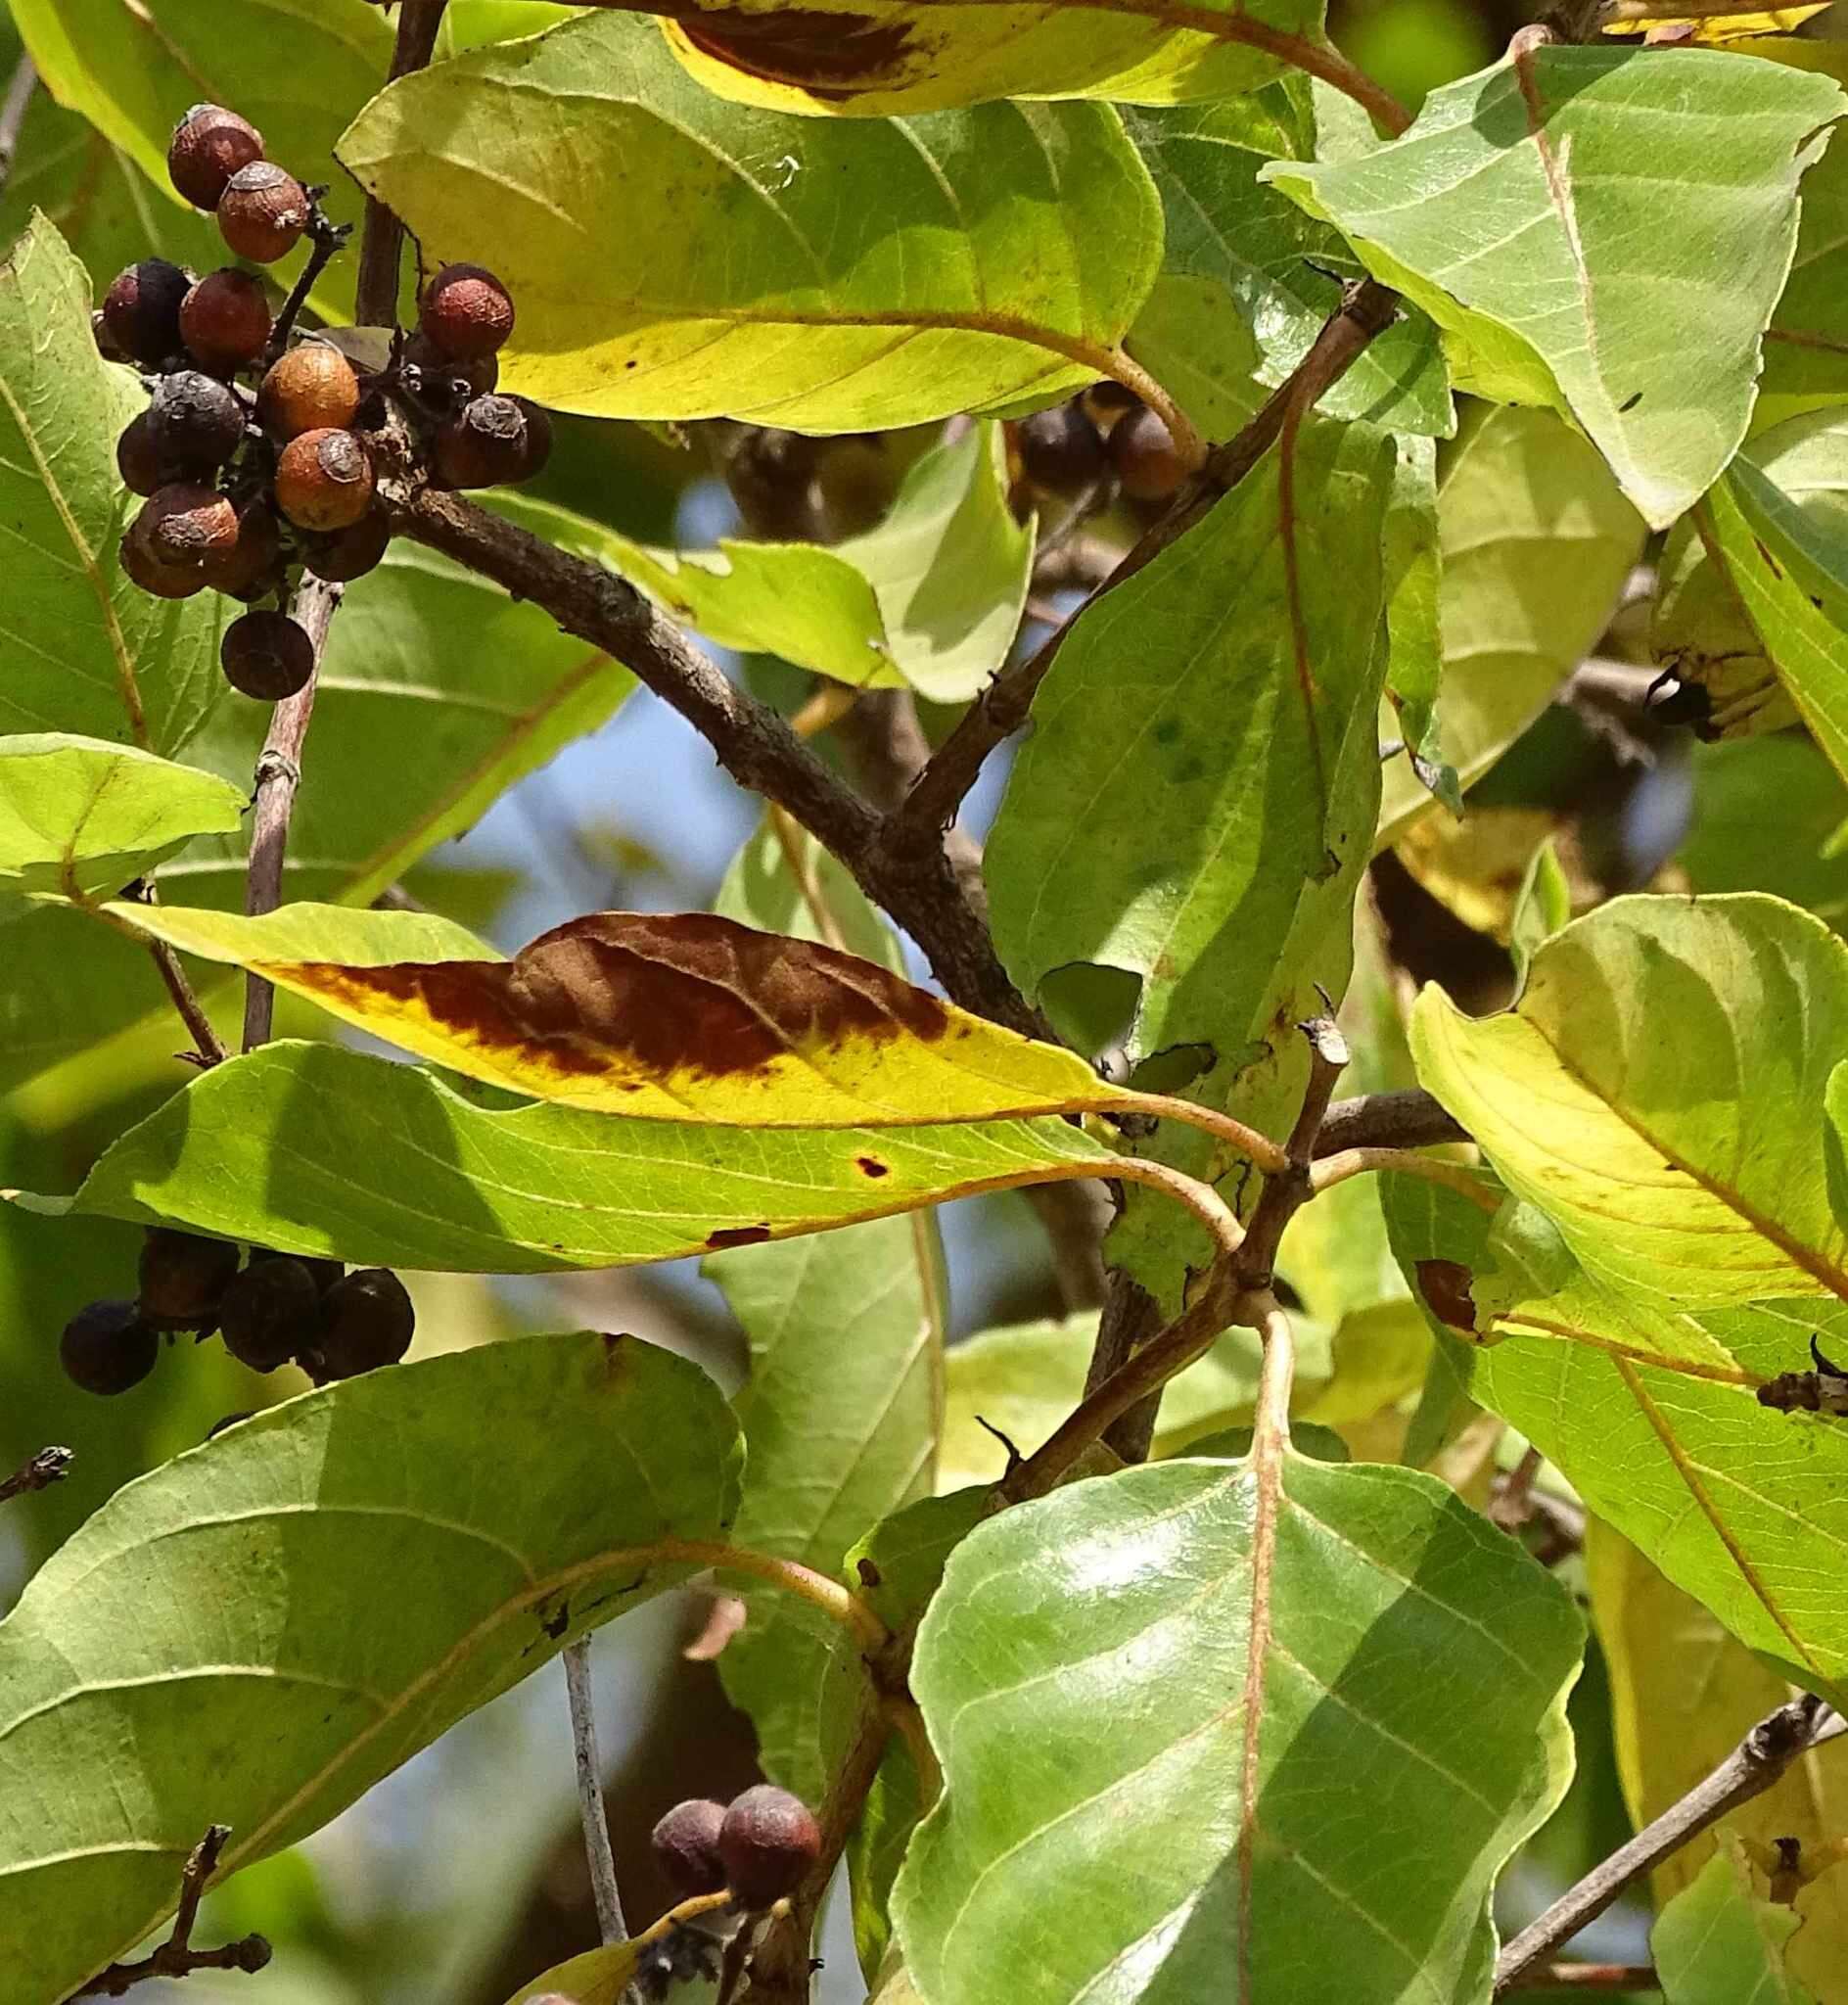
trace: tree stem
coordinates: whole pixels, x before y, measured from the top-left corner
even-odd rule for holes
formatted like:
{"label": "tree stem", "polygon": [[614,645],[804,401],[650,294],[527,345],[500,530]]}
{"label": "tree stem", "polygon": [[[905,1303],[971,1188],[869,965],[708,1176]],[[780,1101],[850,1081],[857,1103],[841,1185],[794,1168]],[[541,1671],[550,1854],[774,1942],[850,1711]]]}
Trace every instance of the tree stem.
{"label": "tree stem", "polygon": [[582,1829],[602,1944],[610,1947],[629,1939],[620,1895],[602,1788],[601,1767],[589,1665],[589,1637],[582,1637],[566,1648],[563,1656],[573,1736],[576,1780]]}
{"label": "tree stem", "polygon": [[[357,325],[395,325],[404,230],[399,218],[379,199],[368,194],[358,264],[355,317]],[[402,0],[388,83],[426,67],[432,57],[447,0]]]}

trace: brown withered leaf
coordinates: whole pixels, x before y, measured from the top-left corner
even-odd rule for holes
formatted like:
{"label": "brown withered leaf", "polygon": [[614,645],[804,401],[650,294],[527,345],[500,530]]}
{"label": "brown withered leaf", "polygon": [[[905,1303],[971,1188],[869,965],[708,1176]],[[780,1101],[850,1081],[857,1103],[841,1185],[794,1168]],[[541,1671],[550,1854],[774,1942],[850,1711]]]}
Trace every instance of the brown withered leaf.
{"label": "brown withered leaf", "polygon": [[1065,1112],[1134,1104],[1071,1051],[1025,1038],[955,1007],[879,965],[819,944],[760,931],[715,914],[594,913],[566,923],[503,961],[461,935],[438,940],[393,922],[418,916],[295,906],[257,920],[168,907],[115,906],[111,915],[187,952],[245,966],[385,1041],[469,1076],[535,1098],[646,1119],[774,1127],[895,1126]]}

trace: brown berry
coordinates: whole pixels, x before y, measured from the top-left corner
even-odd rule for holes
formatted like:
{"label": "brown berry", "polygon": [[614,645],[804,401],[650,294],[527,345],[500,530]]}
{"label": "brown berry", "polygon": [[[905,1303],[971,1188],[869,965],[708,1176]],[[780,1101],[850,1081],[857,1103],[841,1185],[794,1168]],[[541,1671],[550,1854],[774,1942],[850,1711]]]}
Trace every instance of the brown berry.
{"label": "brown berry", "polygon": [[155,597],[177,600],[190,597],[207,588],[204,571],[199,565],[169,566],[156,559],[136,538],[132,530],[120,538],[118,557],[123,574],[142,590]]}
{"label": "brown berry", "polygon": [[238,514],[229,498],[210,488],[192,482],[174,482],[159,488],[145,502],[129,533],[156,561],[168,566],[200,565],[209,557],[230,552],[238,538]]}
{"label": "brown berry", "polygon": [[278,702],[296,694],[307,684],[315,664],[312,638],[302,627],[282,612],[264,609],[244,613],[225,629],[220,644],[221,667],[228,682],[239,692],[259,701]]}
{"label": "brown berry", "polygon": [[279,437],[288,440],[312,429],[347,427],[359,409],[360,396],[358,378],[345,355],[325,342],[305,341],[277,359],[265,374],[257,396],[257,411],[264,424]]}
{"label": "brown berry", "polygon": [[204,210],[214,210],[233,173],[264,157],[264,141],[255,127],[235,113],[216,105],[199,104],[190,109],[178,124],[168,145],[167,163],[172,185],[185,201]]}
{"label": "brown berry", "polygon": [[279,1260],[296,1260],[307,1270],[316,1286],[317,1294],[325,1294],[329,1288],[345,1277],[346,1271],[344,1262],[334,1258],[286,1254],[272,1249],[253,1247],[250,1257],[252,1266]]}
{"label": "brown berry", "polygon": [[212,472],[232,458],[245,438],[246,410],[236,393],[223,382],[200,370],[187,369],[170,372],[156,383],[148,415],[151,441],[163,461],[170,462],[184,473],[199,476]]}
{"label": "brown berry", "polygon": [[415,1327],[414,1307],[399,1278],[388,1268],[358,1269],[329,1289],[323,1299],[323,1323],[314,1360],[319,1377],[347,1378],[401,1360],[410,1348]]}
{"label": "brown berry", "polygon": [[187,350],[205,367],[225,375],[257,360],[269,338],[272,320],[269,303],[259,280],[234,267],[225,267],[200,280],[186,295],[180,313],[180,330]]}
{"label": "brown berry", "polygon": [[536,407],[515,397],[490,394],[472,398],[437,435],[432,449],[432,469],[439,485],[451,489],[473,489],[522,481],[540,469],[550,449],[550,423]]}
{"label": "brown berry", "polygon": [[299,435],[284,447],[277,462],[274,490],[278,505],[289,520],[303,529],[325,531],[345,529],[359,521],[371,506],[374,484],[371,463],[362,443],[352,432],[337,428],[319,428]]}
{"label": "brown berry", "polygon": [[726,1870],[718,1848],[719,1833],[726,1813],[723,1805],[712,1799],[687,1799],[670,1808],[652,1829],[651,1845],[664,1877],[682,1897],[717,1891],[727,1885]]}
{"label": "brown berry", "polygon": [[1124,493],[1134,500],[1164,501],[1177,492],[1186,476],[1186,469],[1177,449],[1168,426],[1155,411],[1144,406],[1122,417],[1112,429],[1108,443],[1109,455]]}
{"label": "brown berry", "polygon": [[125,487],[132,492],[148,497],[162,484],[177,478],[179,470],[163,459],[156,443],[151,413],[144,411],[131,420],[118,439],[116,456],[118,471]]}
{"label": "brown berry", "polygon": [[1106,378],[1090,384],[1082,395],[1083,407],[1100,431],[1108,431],[1119,417],[1139,405],[1141,400],[1135,393],[1113,379]]}
{"label": "brown berry", "polygon": [[93,311],[91,318],[92,335],[99,352],[104,359],[118,364],[132,362],[132,357],[120,346],[109,329],[103,309],[99,307]]}
{"label": "brown berry", "polygon": [[1105,477],[1109,468],[1104,443],[1092,421],[1076,401],[1033,414],[1016,428],[1015,441],[1023,476],[1036,490],[1049,496],[1077,495]]}
{"label": "brown berry", "polygon": [[220,1299],[241,1263],[238,1248],[231,1242],[166,1228],[148,1229],[139,1259],[139,1313],[142,1320],[156,1329],[208,1329],[215,1325]]}
{"label": "brown berry", "polygon": [[181,305],[192,283],[187,273],[167,260],[149,257],[123,270],[113,280],[103,299],[104,330],[122,352],[143,363],[158,364],[177,354],[182,345],[180,322]]}
{"label": "brown berry", "polygon": [[491,272],[474,264],[458,263],[443,266],[426,286],[420,303],[419,329],[440,355],[465,362],[495,354],[514,329],[514,305],[505,286]]}
{"label": "brown berry", "polygon": [[221,236],[233,254],[257,263],[270,263],[285,256],[300,238],[309,221],[309,203],[303,186],[283,168],[263,160],[240,167],[229,179],[215,208]]}
{"label": "brown berry", "polygon": [[498,386],[498,358],[492,354],[467,360],[443,355],[424,334],[416,333],[404,344],[402,362],[417,373],[416,387],[424,396],[439,402],[460,404],[475,396],[488,394]]}
{"label": "brown berry", "polygon": [[134,1303],[123,1300],[99,1300],[83,1306],[67,1324],[60,1338],[60,1360],[65,1373],[81,1390],[105,1396],[122,1393],[149,1376],[159,1356],[160,1335],[139,1317]]}
{"label": "brown berry", "polygon": [[815,1818],[798,1796],[768,1784],[745,1791],[728,1806],[719,1830],[718,1846],[730,1891],[749,1909],[763,1909],[792,1891],[820,1853],[821,1834]]}
{"label": "brown berry", "polygon": [[208,556],[203,567],[206,583],[228,596],[247,601],[256,598],[280,583],[284,557],[280,527],[266,498],[259,496],[247,500],[237,512],[237,536],[232,546]]}
{"label": "brown berry", "polygon": [[383,559],[391,541],[391,526],[385,514],[375,509],[347,528],[315,538],[304,551],[304,567],[315,576],[332,583],[350,583],[372,572]]}
{"label": "brown berry", "polygon": [[227,1286],[220,1305],[220,1331],[226,1351],[251,1369],[265,1374],[277,1370],[314,1342],[320,1320],[320,1291],[305,1262],[285,1257],[253,1263]]}

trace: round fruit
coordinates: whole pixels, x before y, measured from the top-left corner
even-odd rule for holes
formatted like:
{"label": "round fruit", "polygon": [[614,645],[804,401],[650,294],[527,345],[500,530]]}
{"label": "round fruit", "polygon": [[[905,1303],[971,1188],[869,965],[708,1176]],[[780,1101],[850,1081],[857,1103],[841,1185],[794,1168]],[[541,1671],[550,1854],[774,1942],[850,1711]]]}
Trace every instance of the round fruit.
{"label": "round fruit", "polygon": [[229,179],[215,208],[218,224],[223,241],[234,254],[257,263],[271,263],[286,255],[300,238],[309,220],[309,201],[301,184],[281,167],[264,160],[240,167]]}
{"label": "round fruit", "polygon": [[349,527],[315,539],[304,553],[304,566],[312,575],[332,583],[348,583],[368,574],[380,564],[389,546],[392,533],[388,518],[375,509]]}
{"label": "round fruit", "polygon": [[261,354],[270,335],[272,319],[269,303],[259,280],[234,267],[224,267],[200,280],[186,295],[180,310],[180,331],[188,351],[206,367],[225,374],[255,361]]}
{"label": "round fruit", "polygon": [[1124,413],[1139,405],[1141,400],[1134,392],[1112,379],[1105,378],[1089,385],[1082,395],[1082,402],[1087,414],[1101,430],[1107,430]]}
{"label": "round fruit", "polygon": [[345,1277],[346,1271],[344,1263],[336,1259],[286,1254],[272,1249],[253,1247],[250,1257],[251,1266],[256,1266],[267,1262],[296,1259],[308,1272],[315,1284],[318,1294],[325,1294],[329,1288]]}
{"label": "round fruit", "polygon": [[175,482],[159,488],[144,504],[129,533],[157,562],[170,566],[199,565],[209,557],[228,554],[238,541],[238,516],[230,499],[209,487],[190,482]]}
{"label": "round fruit", "polygon": [[307,341],[281,355],[265,374],[257,396],[257,414],[271,431],[286,440],[317,428],[346,428],[358,410],[360,396],[358,378],[344,354],[324,342]]}
{"label": "round fruit", "polygon": [[227,1352],[259,1374],[273,1372],[314,1342],[319,1322],[320,1292],[307,1266],[298,1259],[283,1257],[251,1264],[226,1289],[220,1305],[220,1331]]}
{"label": "round fruit", "polygon": [[888,511],[896,490],[898,476],[896,465],[879,441],[865,437],[850,437],[826,441],[813,479],[813,492],[819,511],[820,530],[824,540],[836,540],[867,531]]}
{"label": "round fruit", "polygon": [[432,469],[439,485],[451,489],[473,489],[522,481],[540,469],[550,449],[550,425],[544,414],[524,400],[493,393],[472,398],[437,435],[432,451]]}
{"label": "round fruit", "polygon": [[60,1339],[60,1360],[65,1373],[81,1389],[101,1396],[125,1392],[149,1375],[159,1357],[159,1334],[138,1317],[135,1304],[124,1300],[99,1300],[82,1307],[66,1326]]}
{"label": "round fruit", "polygon": [[239,1251],[234,1243],[165,1228],[148,1229],[139,1259],[139,1312],[143,1321],[160,1329],[208,1329],[215,1324],[220,1298],[239,1267]]}
{"label": "round fruit", "polygon": [[159,561],[138,542],[132,529],[120,538],[118,556],[122,572],[142,590],[158,598],[178,600],[190,597],[205,589],[207,581],[201,566],[169,566]]}
{"label": "round fruit", "polygon": [[180,310],[192,281],[181,268],[162,258],[148,258],[126,268],[113,280],[104,297],[102,309],[105,330],[119,350],[133,359],[156,365],[174,355],[181,348]]}
{"label": "round fruit", "polygon": [[99,352],[105,360],[116,363],[128,363],[133,359],[119,345],[109,329],[103,310],[99,307],[93,311],[91,318],[92,335]]}
{"label": "round fruit", "polygon": [[167,374],[157,381],[149,410],[151,441],[162,458],[195,475],[209,473],[231,459],[245,439],[245,409],[236,393],[218,379],[200,370],[186,369]]}
{"label": "round fruit", "polygon": [[244,601],[258,597],[278,583],[283,556],[280,527],[266,498],[258,496],[246,501],[237,512],[237,536],[231,548],[208,556],[203,569],[207,584],[227,595]]}
{"label": "round fruit", "polygon": [[1110,467],[1104,443],[1090,419],[1077,402],[1073,402],[1036,413],[1017,426],[1016,443],[1023,476],[1037,489],[1049,495],[1076,494],[1099,482]]}
{"label": "round fruit", "polygon": [[228,682],[241,693],[257,700],[275,703],[297,694],[308,682],[314,668],[314,646],[308,631],[285,614],[271,609],[244,613],[225,629],[220,646],[221,667]]}
{"label": "round fruit", "polygon": [[465,362],[493,355],[506,342],[514,326],[514,306],[506,288],[494,274],[475,264],[457,263],[442,267],[426,286],[420,303],[419,329],[440,355]]}
{"label": "round fruit", "polygon": [[416,372],[419,380],[416,386],[425,396],[457,403],[495,390],[498,380],[498,360],[493,354],[466,360],[444,355],[423,333],[413,334],[404,345],[401,361]]}
{"label": "round fruit", "polygon": [[144,411],[131,420],[118,439],[116,456],[118,471],[125,487],[132,492],[147,497],[167,481],[175,477],[173,468],[163,458],[156,443],[151,413]]}
{"label": "round fruit", "polygon": [[214,210],[231,176],[242,168],[264,158],[264,141],[255,127],[235,113],[216,105],[199,104],[190,109],[175,129],[168,148],[167,164],[173,186],[183,199],[202,210]]}
{"label": "round fruit", "polygon": [[764,1908],[792,1891],[820,1853],[821,1836],[815,1817],[798,1797],[774,1786],[761,1785],[743,1793],[727,1808],[719,1831],[718,1847],[730,1890],[746,1907]]}
{"label": "round fruit", "polygon": [[346,1378],[401,1360],[410,1348],[415,1325],[414,1309],[407,1291],[395,1274],[387,1268],[358,1269],[331,1287],[323,1298],[324,1320],[317,1349],[322,1374],[328,1378]]}
{"label": "round fruit", "polygon": [[1125,495],[1140,501],[1162,501],[1177,493],[1187,473],[1166,423],[1151,409],[1144,406],[1121,418],[1110,433],[1108,452]]}
{"label": "round fruit", "polygon": [[724,1806],[712,1799],[687,1799],[670,1808],[658,1822],[651,1833],[651,1845],[664,1877],[678,1893],[685,1896],[717,1891],[727,1885],[726,1870],[718,1848],[719,1833],[726,1813]]}
{"label": "round fruit", "polygon": [[322,531],[345,529],[361,520],[371,505],[374,482],[370,461],[361,441],[351,432],[337,428],[319,428],[299,435],[285,446],[277,462],[274,496],[286,517],[300,528]]}

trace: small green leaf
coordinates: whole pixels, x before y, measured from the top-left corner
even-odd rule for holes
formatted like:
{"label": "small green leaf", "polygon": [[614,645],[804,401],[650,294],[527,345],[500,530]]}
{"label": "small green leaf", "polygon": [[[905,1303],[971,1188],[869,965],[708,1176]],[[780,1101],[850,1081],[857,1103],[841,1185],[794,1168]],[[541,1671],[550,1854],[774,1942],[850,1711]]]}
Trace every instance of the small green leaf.
{"label": "small green leaf", "polygon": [[233,1826],[223,1872],[298,1843],[453,1723],[549,1659],[559,1648],[685,1576],[671,1541],[718,1539],[736,1507],[738,1448],[717,1388],[692,1365],[630,1338],[580,1333],[508,1341],[339,1383],[260,1414],[125,1488],[38,1572],[0,1630],[6,1790],[0,1796],[0,1886],[5,1891],[9,2005],[54,2005],[114,1958],[126,1957],[174,1908],[182,1861],[209,1823]]}
{"label": "small green leaf", "polygon": [[1743,895],[1698,901],[1641,897],[1618,899],[1551,937],[1535,955],[1518,1007],[1496,1017],[1469,1020],[1437,988],[1426,989],[1413,1013],[1413,1045],[1421,1079],[1472,1135],[1510,1189],[1547,1214],[1585,1272],[1640,1301],[1685,1310],[1808,1296],[1848,1298],[1848,1230],[1832,1216],[1825,1173],[1824,1097],[1830,1071],[1848,1045],[1848,948],[1816,919],[1771,898]]}
{"label": "small green leaf", "polygon": [[[1601,634],[1644,541],[1644,524],[1619,490],[1607,466],[1582,436],[1546,411],[1475,407],[1441,465],[1439,478],[1441,677],[1436,703],[1436,758],[1454,769],[1463,790],[1478,780],[1547,706],[1558,685]],[[1431,793],[1406,757],[1385,763],[1377,845],[1386,848],[1433,805]],[[1407,735],[1397,717],[1385,713],[1380,727],[1382,740]]]}
{"label": "small green leaf", "polygon": [[1385,687],[1411,770],[1420,783],[1456,816],[1463,812],[1457,772],[1444,762],[1439,702],[1444,665],[1440,616],[1443,582],[1443,555],[1434,443],[1426,438],[1397,437],[1393,497],[1386,516],[1385,531],[1389,654]]}
{"label": "small green leaf", "polygon": [[225,691],[216,659],[222,601],[213,593],[179,602],[151,599],[120,572],[116,545],[133,511],[116,467],[116,440],[146,399],[131,372],[102,360],[91,334],[88,277],[51,224],[39,216],[0,265],[0,515],[9,530],[5,616],[0,623],[0,727],[25,731],[69,731],[170,755],[182,749]]}
{"label": "small green leaf", "polygon": [[243,792],[222,779],[120,746],[61,734],[24,734],[0,737],[0,911],[8,894],[41,893],[80,900],[115,891],[198,834],[238,830],[247,802]]}
{"label": "small green leaf", "polygon": [[1811,1995],[1786,1970],[1785,1957],[1790,1938],[1802,1925],[1793,1909],[1771,1901],[1755,1889],[1750,1867],[1736,1840],[1727,1842],[1690,1887],[1664,1907],[1651,1932],[1650,1947],[1666,2005],[1816,2005]]}
{"label": "small green leaf", "polygon": [[335,1253],[354,1264],[490,1273],[547,1273],[656,1261],[878,1217],[981,1189],[1009,1188],[1081,1163],[1108,1175],[1112,1157],[1059,1119],[905,1130],[762,1131],[741,1144],[739,1130],[626,1120],[551,1105],[480,1104],[431,1073],[330,1047],[281,1042],[207,1072],[110,1146],[72,1199],[33,1199],[35,1208],[170,1223],[299,1253]]}
{"label": "small green leaf", "polygon": [[719,646],[770,654],[855,687],[910,687],[936,703],[973,698],[1004,660],[1018,630],[1031,567],[1033,535],[1009,510],[1000,428],[986,424],[921,457],[907,472],[888,518],[874,530],[831,546],[722,539],[716,551],[674,553],[652,548],[570,517],[548,525],[529,503],[528,520],[556,542],[606,562]]}
{"label": "small green leaf", "polygon": [[[1288,1452],[1268,1479],[1258,1464],[1178,1461],[1084,1482],[988,1520],[956,1549],[919,1634],[912,1683],[945,1769],[946,1793],[913,1841],[895,1899],[900,1942],[919,1992],[934,2005],[1057,2005],[1101,1995],[1161,2005],[1206,1997],[1476,2000],[1486,1995],[1496,1941],[1486,1903],[1496,1872],[1562,1794],[1572,1760],[1562,1710],[1584,1637],[1566,1593],[1434,1479],[1380,1466],[1328,1467]],[[1337,1797],[1366,1814],[1331,1815]]]}
{"label": "small green leaf", "polygon": [[1551,837],[1543,841],[1533,854],[1517,894],[1510,925],[1510,951],[1518,983],[1524,983],[1535,954],[1569,922],[1573,913],[1570,887]]}
{"label": "small green leaf", "polygon": [[[1761,337],[1790,268],[1798,228],[1797,183],[1821,154],[1845,99],[1831,79],[1709,50],[1631,51],[1553,45],[1533,49],[1433,93],[1409,132],[1365,157],[1340,163],[1273,163],[1263,175],[1346,235],[1376,276],[1404,291],[1444,327],[1458,386],[1504,401],[1548,403],[1583,426],[1651,527],[1666,528],[1714,482],[1744,437],[1753,401]],[[1699,189],[1663,227],[1663,186]]]}
{"label": "small green leaf", "polygon": [[[1163,279],[1205,282],[1230,303],[1255,337],[1261,358],[1255,372],[1261,385],[1273,388],[1287,377],[1340,303],[1341,274],[1359,278],[1363,271],[1337,231],[1306,214],[1278,189],[1258,180],[1259,169],[1270,158],[1313,160],[1316,148],[1315,122],[1301,82],[1272,84],[1255,95],[1169,110],[1126,110],[1124,123],[1161,194],[1165,230]],[[1432,322],[1413,309],[1373,341],[1317,407],[1328,417],[1366,420],[1401,433],[1450,434],[1455,423],[1444,363]],[[1164,384],[1170,382],[1170,343],[1138,321],[1130,345]],[[1191,358],[1195,367],[1216,360],[1210,350]]]}
{"label": "small green leaf", "polygon": [[340,142],[341,159],[363,186],[401,212],[431,257],[488,261],[519,301],[518,328],[502,361],[503,385],[549,405],[612,416],[686,419],[717,413],[818,431],[866,430],[1055,396],[1100,373],[1153,279],[1161,241],[1158,199],[1114,112],[1100,106],[998,104],[908,121],[816,119],[727,105],[687,76],[651,22],[600,12],[529,40],[475,52],[395,83],[372,102]]}

